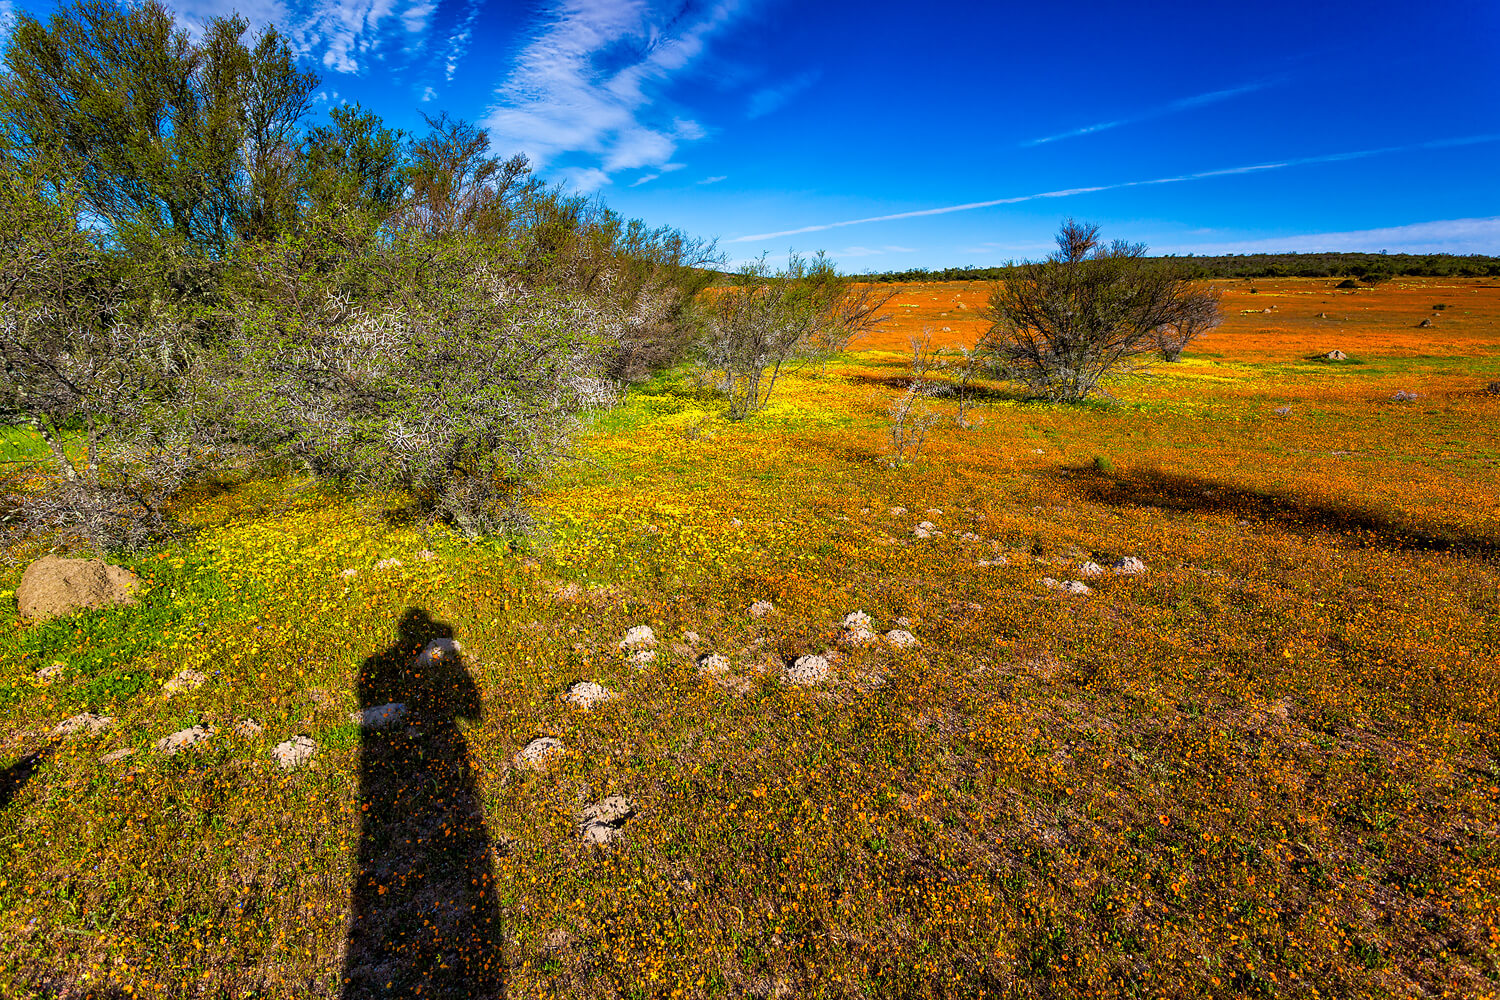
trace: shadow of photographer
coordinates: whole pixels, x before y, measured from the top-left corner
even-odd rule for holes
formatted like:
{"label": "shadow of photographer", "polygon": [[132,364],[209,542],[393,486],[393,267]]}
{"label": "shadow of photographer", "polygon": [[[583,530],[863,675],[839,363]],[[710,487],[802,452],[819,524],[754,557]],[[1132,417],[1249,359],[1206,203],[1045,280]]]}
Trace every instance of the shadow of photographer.
{"label": "shadow of photographer", "polygon": [[363,661],[357,685],[361,710],[402,702],[408,712],[396,725],[379,728],[367,724],[362,732],[360,783],[361,830],[344,960],[343,999],[396,996],[498,998],[505,994],[503,940],[489,838],[468,747],[457,720],[482,718],[481,698],[447,626],[418,609],[409,609],[399,622],[394,644]]}

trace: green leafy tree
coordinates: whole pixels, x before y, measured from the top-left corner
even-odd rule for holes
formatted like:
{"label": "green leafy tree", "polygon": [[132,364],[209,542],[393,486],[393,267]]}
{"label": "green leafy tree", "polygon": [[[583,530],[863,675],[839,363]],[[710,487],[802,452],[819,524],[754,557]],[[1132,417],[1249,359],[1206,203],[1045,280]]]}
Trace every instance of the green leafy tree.
{"label": "green leafy tree", "polygon": [[357,103],[333,108],[329,113],[329,123],[309,129],[301,145],[301,185],[312,211],[323,214],[353,211],[365,213],[381,221],[397,208],[407,188],[410,171],[403,152],[404,133],[386,128],[378,116],[363,110]]}
{"label": "green leafy tree", "polygon": [[296,71],[287,41],[269,28],[250,50],[241,39],[248,24],[239,17],[213,19],[197,45],[157,0],[128,5],[105,0],[87,0],[58,8],[47,25],[22,12],[5,53],[6,74],[0,81],[0,124],[12,155],[52,169],[52,188],[75,187],[91,221],[125,243],[169,237],[196,251],[221,256],[238,237],[275,233],[291,210],[287,181],[292,167],[292,136],[307,108],[317,77]]}

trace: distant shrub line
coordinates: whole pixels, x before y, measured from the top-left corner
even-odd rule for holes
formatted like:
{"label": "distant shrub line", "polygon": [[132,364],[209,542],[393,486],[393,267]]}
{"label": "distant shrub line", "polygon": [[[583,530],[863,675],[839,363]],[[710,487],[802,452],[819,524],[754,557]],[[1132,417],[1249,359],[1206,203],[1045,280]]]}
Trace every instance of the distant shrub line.
{"label": "distant shrub line", "polygon": [[[1500,277],[1500,257],[1478,255],[1346,253],[1282,253],[1263,254],[1201,256],[1195,255],[1163,255],[1151,259],[1177,267],[1184,276],[1197,279],[1271,278],[1276,277],[1376,277],[1414,276],[1433,277]],[[860,276],[863,280],[885,282],[991,281],[1008,277],[1018,264],[993,267],[972,266],[881,272]]]}

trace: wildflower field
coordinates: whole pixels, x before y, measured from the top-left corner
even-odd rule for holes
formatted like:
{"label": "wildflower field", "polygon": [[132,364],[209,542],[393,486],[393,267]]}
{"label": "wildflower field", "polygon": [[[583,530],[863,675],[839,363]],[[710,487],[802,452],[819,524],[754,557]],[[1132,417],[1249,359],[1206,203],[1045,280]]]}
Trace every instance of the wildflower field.
{"label": "wildflower field", "polygon": [[[982,329],[983,285],[900,286],[891,323],[825,368],[784,377],[767,411],[733,425],[685,367],[634,387],[620,408],[599,412],[537,496],[531,536],[479,543],[401,523],[376,504],[291,480],[212,483],[181,512],[192,530],[175,546],[121,559],[145,581],[137,603],[30,626],[17,620],[13,595],[27,552],[0,579],[0,995],[7,997],[1500,997],[1500,394],[1500,281],[1409,278],[1347,291],[1326,279],[1231,282],[1222,326],[1167,365],[1113,384],[1114,401],[1066,408],[1026,402],[986,383],[966,425],[936,425],[914,465],[891,468],[888,406],[910,383],[905,338],[928,326],[939,344],[969,343]],[[580,809],[618,795],[626,800],[601,847],[580,837]],[[392,702],[410,707],[397,727],[363,730],[350,714]],[[427,641],[452,636],[463,663],[413,668]],[[269,750],[301,734],[317,748],[300,767],[283,768]],[[789,683],[788,667],[814,653],[829,665],[816,684]],[[171,756],[156,741],[195,724],[213,735]],[[403,962],[361,963],[372,936],[401,943]],[[586,709],[561,697],[582,680],[614,694]],[[55,725],[86,711],[114,722],[55,738]],[[540,761],[517,756],[540,736],[558,741]],[[167,689],[185,669],[204,675],[201,687]],[[1108,572],[1123,557],[1143,560],[1143,575]],[[851,612],[869,615],[869,639],[845,626]],[[1050,578],[1085,582],[1089,594],[1048,588]],[[952,417],[956,401],[935,395],[924,405]],[[656,639],[621,647],[638,625]]]}

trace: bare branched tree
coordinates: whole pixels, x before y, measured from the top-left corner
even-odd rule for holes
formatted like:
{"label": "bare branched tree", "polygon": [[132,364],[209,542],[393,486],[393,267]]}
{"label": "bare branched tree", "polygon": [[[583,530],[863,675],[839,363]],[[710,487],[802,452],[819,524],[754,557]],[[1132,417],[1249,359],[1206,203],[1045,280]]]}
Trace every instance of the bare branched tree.
{"label": "bare branched tree", "polygon": [[1103,391],[1102,380],[1140,367],[1142,356],[1158,350],[1157,331],[1181,315],[1183,298],[1190,292],[1188,281],[1177,273],[1145,259],[1146,246],[1122,242],[1102,243],[1098,227],[1069,220],[1062,225],[1057,238],[1058,250],[1042,261],[1022,264],[990,296],[989,315],[994,324],[978,346],[1001,375],[1035,396],[1055,401],[1079,401]]}
{"label": "bare branched tree", "polygon": [[706,316],[706,336],[701,364],[711,379],[729,398],[731,420],[741,420],[764,407],[782,374],[846,348],[850,341],[886,319],[879,311],[894,293],[874,290],[868,285],[852,288],[822,253],[810,260],[792,254],[785,270],[772,270],[763,257],[742,267],[728,287],[714,291]]}
{"label": "bare branched tree", "polygon": [[1176,362],[1187,345],[1194,340],[1218,326],[1222,321],[1220,305],[1222,292],[1214,286],[1183,292],[1179,298],[1169,320],[1155,331],[1156,347],[1165,362]]}

